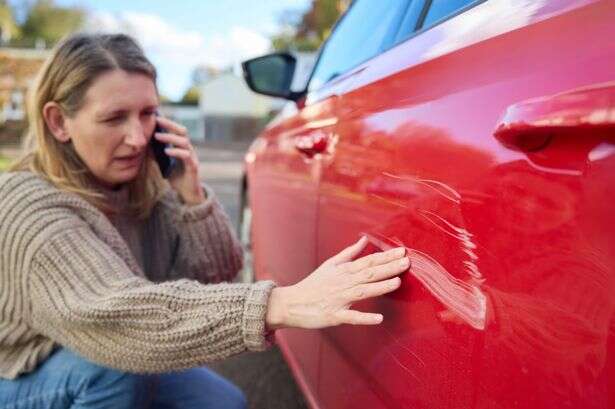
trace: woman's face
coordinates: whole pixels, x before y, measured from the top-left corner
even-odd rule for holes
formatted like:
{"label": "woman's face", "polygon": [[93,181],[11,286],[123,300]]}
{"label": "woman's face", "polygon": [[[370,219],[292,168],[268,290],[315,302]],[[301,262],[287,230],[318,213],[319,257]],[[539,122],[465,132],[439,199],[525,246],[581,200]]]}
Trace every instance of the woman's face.
{"label": "woman's face", "polygon": [[116,68],[99,76],[87,90],[82,108],[71,118],[66,118],[66,128],[78,155],[101,184],[108,187],[113,187],[132,180],[136,177],[145,158],[147,146],[156,124],[155,113],[159,103],[158,97],[154,82],[148,76],[138,73],[130,73]]}

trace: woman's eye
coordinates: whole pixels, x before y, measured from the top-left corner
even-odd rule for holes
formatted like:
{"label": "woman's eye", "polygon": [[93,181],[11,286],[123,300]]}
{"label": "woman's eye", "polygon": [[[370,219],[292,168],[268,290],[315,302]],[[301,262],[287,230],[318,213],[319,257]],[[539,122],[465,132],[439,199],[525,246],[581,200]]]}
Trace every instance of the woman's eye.
{"label": "woman's eye", "polygon": [[122,119],[121,118],[120,116],[114,116],[116,117],[111,117],[104,120],[104,122],[109,123],[113,123],[118,122]]}

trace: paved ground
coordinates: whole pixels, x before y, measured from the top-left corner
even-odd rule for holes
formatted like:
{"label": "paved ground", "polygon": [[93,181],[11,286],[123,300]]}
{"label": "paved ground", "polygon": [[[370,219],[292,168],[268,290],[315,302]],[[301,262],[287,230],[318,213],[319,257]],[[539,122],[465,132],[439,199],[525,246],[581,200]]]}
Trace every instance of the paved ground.
{"label": "paved ground", "polygon": [[[245,392],[251,409],[302,409],[307,407],[301,394],[278,348],[274,348],[266,352],[258,353],[247,353],[215,363],[210,367],[236,384]],[[238,219],[240,179],[242,174],[242,164],[244,147],[240,145],[231,147],[198,146],[198,150],[201,163],[201,176],[213,189],[236,227]]]}

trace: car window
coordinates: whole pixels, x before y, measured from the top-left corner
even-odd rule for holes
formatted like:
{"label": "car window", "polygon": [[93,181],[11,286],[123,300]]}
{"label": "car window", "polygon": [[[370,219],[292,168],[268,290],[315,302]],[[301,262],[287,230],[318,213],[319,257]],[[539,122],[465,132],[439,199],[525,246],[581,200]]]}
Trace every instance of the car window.
{"label": "car window", "polygon": [[404,41],[412,35],[418,29],[418,25],[420,21],[421,16],[427,0],[413,0],[410,5],[401,23],[395,39],[393,44],[397,44]]}
{"label": "car window", "polygon": [[325,44],[309,83],[308,89],[313,90],[317,89],[327,82],[340,75],[381,52],[385,40],[388,35],[397,31],[397,27],[391,25],[398,25],[406,10],[409,0],[355,0],[350,8],[336,27],[330,38]]}
{"label": "car window", "polygon": [[432,0],[426,15],[421,25],[421,28],[425,28],[430,26],[442,19],[448,16],[470,4],[476,2],[476,0]]}

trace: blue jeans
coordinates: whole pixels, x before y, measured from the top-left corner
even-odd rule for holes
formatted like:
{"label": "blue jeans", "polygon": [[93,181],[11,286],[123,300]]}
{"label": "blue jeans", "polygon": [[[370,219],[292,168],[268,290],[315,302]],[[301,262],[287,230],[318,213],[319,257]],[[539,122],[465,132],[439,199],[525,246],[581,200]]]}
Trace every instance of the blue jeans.
{"label": "blue jeans", "polygon": [[141,375],[122,372],[97,365],[86,360],[65,349],[59,349],[33,372],[13,380],[0,379],[0,409],[99,409],[103,408],[116,409],[145,409],[198,408],[243,409],[247,407],[244,395],[235,385],[206,368],[196,368],[180,372],[155,375]]}

